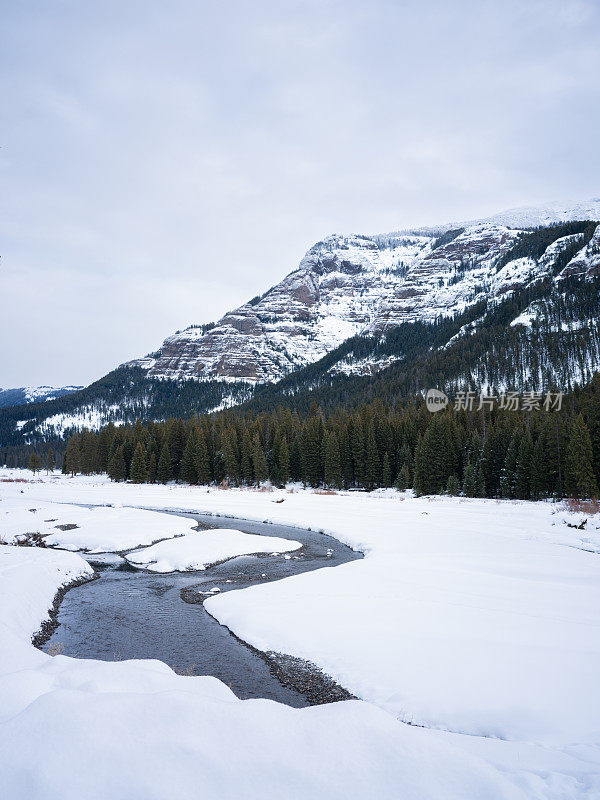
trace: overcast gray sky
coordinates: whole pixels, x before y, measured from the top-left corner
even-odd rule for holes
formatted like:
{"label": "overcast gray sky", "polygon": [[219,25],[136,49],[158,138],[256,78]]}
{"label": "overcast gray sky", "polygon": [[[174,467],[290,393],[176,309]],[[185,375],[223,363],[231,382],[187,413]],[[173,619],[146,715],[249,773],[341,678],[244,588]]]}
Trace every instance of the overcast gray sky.
{"label": "overcast gray sky", "polygon": [[113,2],[2,0],[0,26],[1,145],[0,382],[1,387],[90,382],[123,361],[155,349],[167,335],[190,324],[212,320],[281,279],[315,241],[332,232],[376,232],[483,215],[514,206],[593,197],[599,193],[600,49],[600,3],[595,0],[439,2],[300,0]]}

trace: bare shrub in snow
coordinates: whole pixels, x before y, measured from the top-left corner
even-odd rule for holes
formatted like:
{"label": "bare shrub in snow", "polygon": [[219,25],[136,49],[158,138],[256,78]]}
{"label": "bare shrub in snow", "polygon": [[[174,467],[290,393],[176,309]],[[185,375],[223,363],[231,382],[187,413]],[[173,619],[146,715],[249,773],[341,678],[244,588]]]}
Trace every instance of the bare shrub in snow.
{"label": "bare shrub in snow", "polygon": [[564,500],[564,506],[566,510],[575,513],[582,513],[593,516],[600,513],[600,502],[598,499],[586,500],[582,500],[571,498]]}
{"label": "bare shrub in snow", "polygon": [[16,536],[14,542],[17,546],[28,547],[40,547],[45,548],[46,546],[44,539],[39,532],[30,532]]}

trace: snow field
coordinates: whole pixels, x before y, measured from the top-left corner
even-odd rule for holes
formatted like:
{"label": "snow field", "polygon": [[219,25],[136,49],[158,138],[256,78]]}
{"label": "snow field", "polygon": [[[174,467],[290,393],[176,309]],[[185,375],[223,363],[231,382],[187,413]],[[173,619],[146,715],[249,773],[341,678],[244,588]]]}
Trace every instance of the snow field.
{"label": "snow field", "polygon": [[237,556],[258,553],[277,553],[293,551],[301,547],[301,543],[277,537],[269,537],[245,533],[232,529],[217,529],[219,530],[196,531],[179,538],[162,541],[150,547],[128,553],[125,558],[132,566],[146,569],[155,572],[165,572],[195,570],[203,570],[208,566]]}
{"label": "snow field", "polygon": [[[590,516],[584,530],[567,527],[583,518],[546,503],[404,497],[394,491],[325,495],[302,490],[261,492],[200,487],[114,485],[101,478],[49,479],[25,485],[27,501],[113,502],[162,509],[194,510],[323,530],[367,554],[363,560],[208,598],[205,608],[245,640],[262,650],[277,650],[311,660],[367,703],[347,703],[306,711],[315,721],[312,743],[337,764],[347,764],[342,754],[333,755],[339,714],[348,706],[363,708],[370,739],[338,744],[357,761],[373,788],[368,793],[352,765],[350,781],[341,776],[316,786],[313,771],[328,771],[307,754],[306,728],[298,735],[296,767],[291,767],[287,746],[297,712],[284,708],[277,724],[283,725],[279,748],[271,751],[273,771],[280,771],[284,797],[303,796],[289,788],[297,779],[310,796],[391,797],[447,798],[458,797],[594,798],[600,796],[600,573],[600,519]],[[256,707],[257,724],[267,701],[231,701],[235,707]],[[19,484],[0,484],[2,503],[17,496]],[[169,743],[170,764],[179,763],[181,738]],[[439,748],[452,747],[452,770]],[[124,672],[113,672],[113,687],[126,678]],[[126,669],[121,665],[100,665],[97,670]],[[52,664],[81,662],[57,657]],[[374,732],[385,730],[385,747]],[[383,717],[367,717],[377,706]],[[128,662],[148,668],[156,662]],[[220,763],[215,752],[209,771]],[[99,752],[110,745],[99,738]],[[173,676],[176,681],[203,681]],[[401,749],[392,756],[392,742]],[[398,719],[425,726],[404,725]]]}
{"label": "snow field", "polygon": [[180,677],[164,664],[153,660],[106,662],[47,655],[32,647],[29,641],[46,617],[56,590],[66,582],[92,575],[92,569],[79,555],[62,551],[1,545],[0,550],[0,770],[3,796],[15,800],[98,800],[140,797],[146,800],[168,800],[199,793],[208,800],[278,797],[300,800],[311,798],[407,798],[413,800],[443,797],[460,800],[466,796],[505,800],[516,800],[525,796],[491,766],[444,741],[430,744],[420,731],[401,725],[387,713],[367,703],[355,701],[298,710],[266,700],[239,701],[225,685],[213,677]]}
{"label": "snow field", "polygon": [[[161,514],[146,510],[117,507],[105,507],[87,508],[62,503],[42,502],[30,502],[27,497],[19,496],[12,499],[10,505],[4,501],[0,492],[0,539],[9,545],[31,533],[41,533],[46,545],[74,551],[80,550],[92,553],[123,551],[150,544],[161,539],[185,535],[196,525],[194,521],[171,515]],[[59,526],[77,526],[63,531]]]}

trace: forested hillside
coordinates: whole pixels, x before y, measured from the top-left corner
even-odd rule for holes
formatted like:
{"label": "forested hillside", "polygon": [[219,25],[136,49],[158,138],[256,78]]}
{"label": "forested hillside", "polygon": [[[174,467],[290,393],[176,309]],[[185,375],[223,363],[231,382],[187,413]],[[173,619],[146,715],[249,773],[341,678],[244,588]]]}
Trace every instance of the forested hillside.
{"label": "forested hillside", "polygon": [[531,499],[568,497],[597,498],[600,481],[600,374],[583,390],[577,390],[564,398],[550,395],[551,403],[533,394],[515,410],[493,404],[456,409],[451,405],[444,411],[432,414],[421,399],[390,406],[379,400],[353,409],[338,406],[325,412],[315,404],[307,415],[282,407],[258,414],[233,410],[214,415],[122,426],[109,425],[97,433],[87,431],[73,436],[68,443],[62,471],[87,474],[107,472],[115,480],[164,483],[174,480],[195,484],[258,485],[268,480],[279,486],[295,480],[310,486],[337,489],[390,487],[413,488],[419,494],[445,493],[469,496]]}

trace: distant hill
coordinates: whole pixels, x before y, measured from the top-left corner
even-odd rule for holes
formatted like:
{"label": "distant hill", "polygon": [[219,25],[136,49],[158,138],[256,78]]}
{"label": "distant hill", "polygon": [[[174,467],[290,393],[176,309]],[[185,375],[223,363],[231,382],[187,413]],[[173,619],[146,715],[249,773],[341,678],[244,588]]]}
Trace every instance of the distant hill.
{"label": "distant hill", "polygon": [[72,393],[82,388],[81,386],[52,387],[46,386],[38,387],[24,387],[9,389],[0,389],[0,408],[20,405],[56,399]]}

